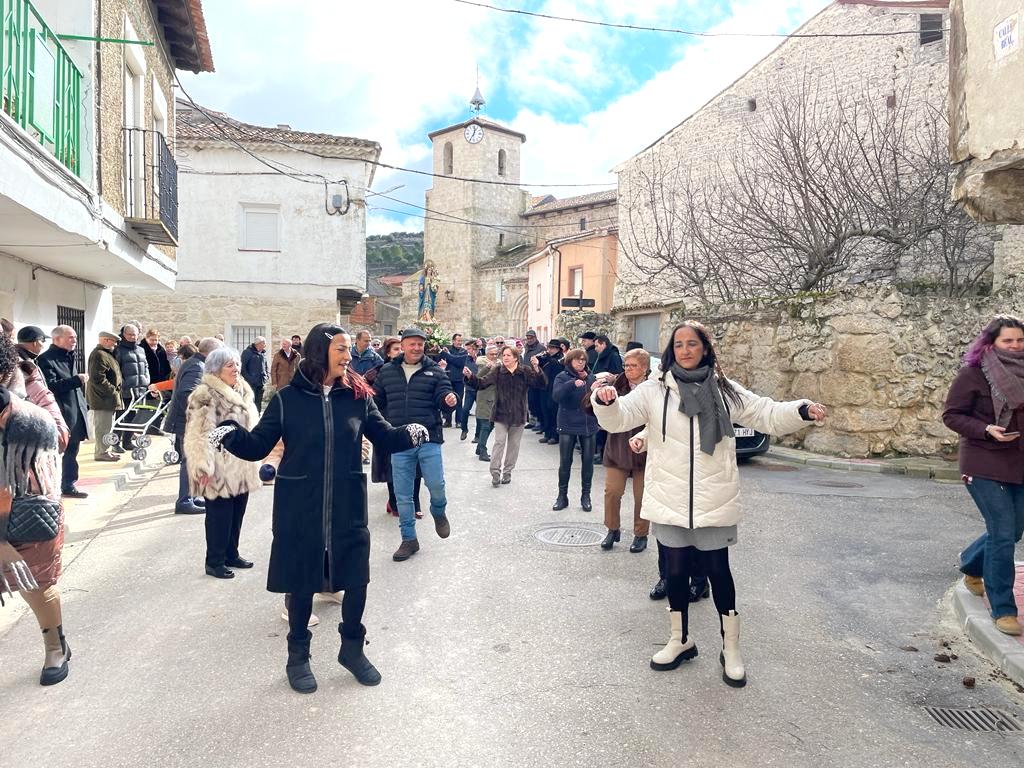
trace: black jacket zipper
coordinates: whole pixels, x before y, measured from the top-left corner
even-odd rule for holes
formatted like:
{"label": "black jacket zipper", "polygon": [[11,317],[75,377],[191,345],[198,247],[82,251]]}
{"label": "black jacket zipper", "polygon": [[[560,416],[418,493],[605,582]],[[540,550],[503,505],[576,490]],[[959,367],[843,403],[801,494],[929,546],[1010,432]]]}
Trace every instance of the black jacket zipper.
{"label": "black jacket zipper", "polygon": [[323,520],[325,549],[327,560],[327,574],[328,586],[326,591],[333,591],[332,535],[331,514],[331,501],[333,494],[333,421],[329,393],[324,395],[325,457],[325,467],[323,513]]}

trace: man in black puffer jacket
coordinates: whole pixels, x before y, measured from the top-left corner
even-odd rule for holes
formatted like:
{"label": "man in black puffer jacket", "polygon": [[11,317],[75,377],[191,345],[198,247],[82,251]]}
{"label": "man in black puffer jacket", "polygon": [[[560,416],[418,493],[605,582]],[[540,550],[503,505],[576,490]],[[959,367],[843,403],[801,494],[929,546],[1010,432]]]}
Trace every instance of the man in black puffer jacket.
{"label": "man in black puffer jacket", "polygon": [[[148,389],[150,382],[149,368],[145,353],[138,342],[139,330],[135,324],[127,324],[121,328],[119,343],[114,347],[114,355],[118,362],[122,375],[122,398],[124,409],[116,413],[116,418],[120,418],[128,408],[135,397]],[[122,432],[121,452],[132,451],[131,440],[133,436],[131,432]],[[140,423],[145,415],[139,417]]]}
{"label": "man in black puffer jacket", "polygon": [[398,506],[402,543],[393,556],[394,561],[405,561],[419,550],[416,536],[413,494],[417,464],[430,494],[430,509],[438,536],[448,538],[451,526],[446,516],[446,499],[441,447],[443,442],[442,413],[450,417],[458,402],[448,376],[434,361],[424,356],[426,334],[418,328],[412,327],[403,330],[401,343],[402,355],[380,367],[374,383],[375,399],[382,415],[394,427],[420,423],[430,432],[429,441],[408,450],[392,454],[392,474]]}

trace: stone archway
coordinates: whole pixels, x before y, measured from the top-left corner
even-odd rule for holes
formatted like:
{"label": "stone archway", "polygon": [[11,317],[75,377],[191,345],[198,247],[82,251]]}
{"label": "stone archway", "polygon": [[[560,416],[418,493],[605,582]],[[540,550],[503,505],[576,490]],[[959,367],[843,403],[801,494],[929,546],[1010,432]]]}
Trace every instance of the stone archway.
{"label": "stone archway", "polygon": [[528,327],[527,319],[528,317],[528,295],[525,291],[514,297],[511,297],[510,306],[508,335],[520,338],[523,338]]}

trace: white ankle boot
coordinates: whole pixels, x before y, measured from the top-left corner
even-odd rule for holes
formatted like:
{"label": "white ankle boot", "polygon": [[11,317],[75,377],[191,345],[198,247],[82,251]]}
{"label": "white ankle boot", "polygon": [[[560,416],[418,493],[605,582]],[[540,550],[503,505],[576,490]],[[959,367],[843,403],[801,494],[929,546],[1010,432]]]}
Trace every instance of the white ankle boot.
{"label": "white ankle boot", "polygon": [[670,611],[671,632],[670,639],[663,649],[652,656],[650,664],[652,669],[662,671],[676,669],[682,662],[695,658],[698,654],[697,648],[692,638],[686,638],[684,643],[682,628],[682,613],[677,611]]}
{"label": "white ankle boot", "polygon": [[732,687],[742,687],[746,685],[746,677],[744,664],[741,655],[739,645],[740,623],[739,617],[735,611],[730,611],[728,615],[721,615],[723,634],[723,650],[720,656],[720,661],[723,667],[723,679],[726,684]]}

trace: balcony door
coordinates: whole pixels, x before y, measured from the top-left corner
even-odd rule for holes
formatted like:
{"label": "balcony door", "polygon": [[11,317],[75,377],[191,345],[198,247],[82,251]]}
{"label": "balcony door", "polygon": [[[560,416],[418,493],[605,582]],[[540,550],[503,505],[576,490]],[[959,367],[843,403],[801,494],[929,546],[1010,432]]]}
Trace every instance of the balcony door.
{"label": "balcony door", "polygon": [[[124,185],[125,215],[129,218],[145,218],[145,134],[143,130],[129,130],[145,128],[145,84],[146,65],[142,54],[133,46],[124,46],[124,110],[123,114],[125,179]],[[125,38],[132,40],[139,39],[130,23],[125,21]]]}

